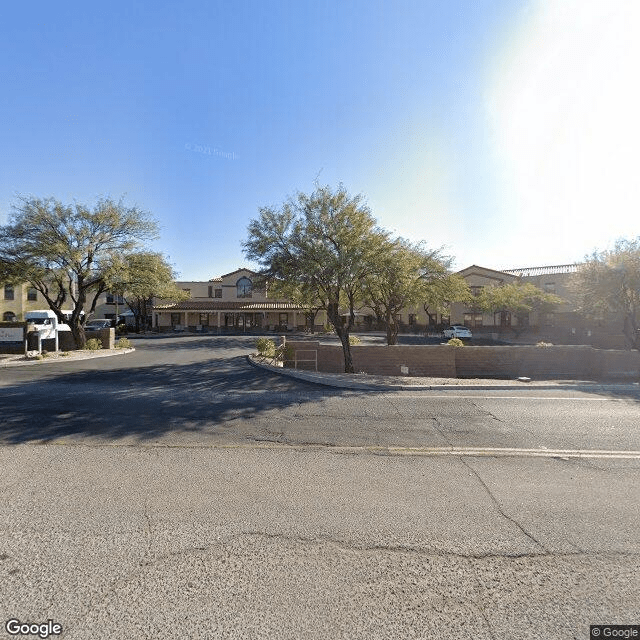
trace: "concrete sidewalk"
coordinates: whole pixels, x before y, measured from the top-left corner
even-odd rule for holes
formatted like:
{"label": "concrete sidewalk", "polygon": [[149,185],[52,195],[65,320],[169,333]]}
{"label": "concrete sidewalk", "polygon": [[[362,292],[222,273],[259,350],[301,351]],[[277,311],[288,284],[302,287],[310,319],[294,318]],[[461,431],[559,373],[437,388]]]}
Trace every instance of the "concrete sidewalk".
{"label": "concrete sidewalk", "polygon": [[325,386],[345,389],[378,391],[391,390],[417,391],[424,390],[460,390],[464,389],[485,390],[507,390],[536,388],[542,390],[605,390],[640,391],[640,382],[627,381],[617,382],[599,382],[587,380],[538,380],[524,381],[520,380],[441,378],[386,376],[362,374],[338,374],[295,370],[268,364],[255,355],[249,355],[248,360],[253,365],[277,374]]}

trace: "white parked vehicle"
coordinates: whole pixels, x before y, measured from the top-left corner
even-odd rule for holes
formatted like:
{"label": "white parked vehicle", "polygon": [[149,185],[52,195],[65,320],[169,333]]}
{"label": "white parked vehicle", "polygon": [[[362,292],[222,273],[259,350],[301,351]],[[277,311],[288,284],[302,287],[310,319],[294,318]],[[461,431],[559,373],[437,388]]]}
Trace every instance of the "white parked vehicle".
{"label": "white parked vehicle", "polygon": [[70,327],[66,324],[60,323],[55,313],[50,310],[33,310],[25,313],[25,319],[29,324],[34,324],[42,339],[55,338],[56,332],[63,331],[70,331]]}
{"label": "white parked vehicle", "polygon": [[464,326],[460,325],[453,325],[444,330],[443,333],[444,338],[453,338],[468,339],[472,339],[472,334],[471,330]]}

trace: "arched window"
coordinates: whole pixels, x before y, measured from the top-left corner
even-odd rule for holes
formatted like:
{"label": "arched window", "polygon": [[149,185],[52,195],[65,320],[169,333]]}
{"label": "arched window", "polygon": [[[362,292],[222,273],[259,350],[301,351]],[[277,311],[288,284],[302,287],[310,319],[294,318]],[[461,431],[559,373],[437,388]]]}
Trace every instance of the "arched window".
{"label": "arched window", "polygon": [[237,282],[237,298],[252,298],[252,281],[246,277],[241,277]]}
{"label": "arched window", "polygon": [[3,313],[3,321],[8,322],[12,322],[16,321],[16,316],[14,312],[8,311]]}

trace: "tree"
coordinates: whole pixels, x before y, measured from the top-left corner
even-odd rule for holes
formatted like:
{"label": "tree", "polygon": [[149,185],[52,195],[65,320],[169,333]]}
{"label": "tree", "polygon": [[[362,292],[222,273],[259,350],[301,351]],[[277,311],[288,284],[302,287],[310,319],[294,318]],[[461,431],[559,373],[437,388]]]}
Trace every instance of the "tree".
{"label": "tree", "polygon": [[640,236],[635,239],[619,239],[612,250],[598,251],[587,257],[574,276],[573,289],[578,298],[578,310],[584,313],[600,316],[607,312],[618,312],[623,314],[624,320],[623,331],[630,347],[640,350]]}
{"label": "tree", "polygon": [[427,283],[423,306],[426,313],[437,313],[450,315],[451,311],[451,304],[455,302],[470,303],[473,299],[469,286],[462,276],[458,274],[446,272],[441,274],[434,274]]}
{"label": "tree", "polygon": [[84,322],[95,310],[98,297],[108,289],[107,275],[113,273],[122,256],[133,252],[144,242],[157,238],[157,224],[147,213],[134,206],[129,208],[121,200],[116,202],[109,198],[100,199],[92,209],[83,204],[66,205],[53,198],[43,199],[23,197],[13,208],[9,224],[0,228],[0,265],[16,281],[27,282],[41,293],[60,321],[64,323],[63,308],[71,306],[72,311],[69,323],[77,348],[85,348]]}
{"label": "tree", "polygon": [[323,301],[313,292],[308,288],[302,287],[295,283],[274,280],[264,284],[269,292],[270,297],[277,297],[293,303],[302,309],[305,316],[305,326],[314,334],[315,319],[319,311],[324,308]]}
{"label": "tree", "polygon": [[507,314],[511,313],[518,318],[519,326],[524,326],[525,319],[532,310],[542,311],[561,303],[562,299],[554,294],[545,292],[531,283],[514,282],[494,287],[484,287],[481,292],[475,299],[478,308],[485,312],[501,313],[501,326],[505,327]]}
{"label": "tree", "polygon": [[108,290],[123,297],[127,305],[134,315],[136,332],[139,332],[149,313],[151,302],[153,297],[177,301],[189,299],[189,294],[176,286],[175,281],[176,275],[172,267],[161,253],[147,252],[136,252],[126,256],[120,261],[114,261],[112,268],[105,275],[105,280]]}
{"label": "tree", "polygon": [[286,283],[308,299],[318,299],[342,344],[344,358],[344,369],[348,374],[354,371],[348,335],[354,324],[356,307],[361,303],[363,281],[374,265],[386,240],[386,235],[377,226],[368,207],[364,204],[360,195],[352,196],[340,184],[334,192],[329,186],[317,187],[312,194],[299,193],[284,203],[280,208],[262,207],[257,218],[251,221],[248,227],[248,239],[242,244],[247,257],[261,265],[263,277]]}
{"label": "tree", "polygon": [[375,264],[364,280],[364,292],[367,304],[384,323],[386,328],[388,345],[396,345],[399,327],[398,316],[402,309],[423,303],[429,297],[437,283],[447,282],[447,268],[450,262],[441,256],[437,250],[426,250],[422,244],[413,244],[401,237],[392,241],[388,241],[376,260]]}

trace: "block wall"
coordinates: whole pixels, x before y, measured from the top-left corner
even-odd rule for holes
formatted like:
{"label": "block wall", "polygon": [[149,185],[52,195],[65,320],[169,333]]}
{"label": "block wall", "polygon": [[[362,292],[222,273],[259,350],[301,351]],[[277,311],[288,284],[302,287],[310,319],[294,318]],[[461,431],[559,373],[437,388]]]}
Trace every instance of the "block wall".
{"label": "block wall", "polygon": [[[524,376],[540,379],[565,377],[577,379],[622,378],[636,380],[640,379],[640,351],[600,350],[587,345],[555,346],[544,348],[532,346],[486,346],[454,348],[446,345],[354,345],[351,349],[355,373],[362,372],[373,375],[476,378],[513,378]],[[298,341],[288,340],[287,344],[298,352],[298,357],[305,360],[313,358],[313,351],[317,351],[318,371],[332,373],[344,373],[342,346],[333,344],[322,344],[318,341]],[[316,368],[313,362],[299,363],[298,368],[307,370]],[[402,366],[408,367],[408,374],[402,374]],[[287,362],[287,366],[294,366],[293,362]]]}

